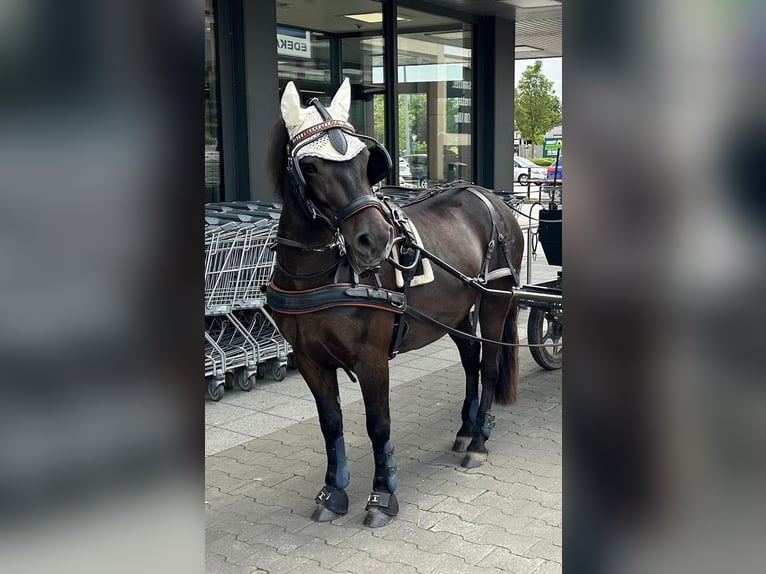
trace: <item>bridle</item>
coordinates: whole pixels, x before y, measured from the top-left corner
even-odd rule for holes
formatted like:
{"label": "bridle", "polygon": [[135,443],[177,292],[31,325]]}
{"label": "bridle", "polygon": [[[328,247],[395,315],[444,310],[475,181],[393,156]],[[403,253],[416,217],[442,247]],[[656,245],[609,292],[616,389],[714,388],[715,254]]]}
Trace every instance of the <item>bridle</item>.
{"label": "bridle", "polygon": [[[308,186],[301,170],[298,155],[299,150],[323,136],[327,135],[333,148],[339,153],[344,154],[347,148],[347,142],[344,135],[355,137],[371,144],[367,171],[371,186],[385,178],[392,165],[390,156],[383,146],[372,137],[356,133],[352,125],[344,121],[333,119],[318,99],[314,98],[308,103],[317,109],[323,121],[294,135],[287,144],[288,165],[287,170],[293,185],[298,193],[305,211],[310,217],[324,222],[336,236],[336,243],[344,243],[339,229],[342,222],[365,209],[376,208],[386,217],[386,211],[382,202],[376,198],[370,188],[370,194],[357,197],[331,215],[324,214],[315,204],[307,193]],[[294,247],[297,242],[282,239],[278,237],[276,242]]]}

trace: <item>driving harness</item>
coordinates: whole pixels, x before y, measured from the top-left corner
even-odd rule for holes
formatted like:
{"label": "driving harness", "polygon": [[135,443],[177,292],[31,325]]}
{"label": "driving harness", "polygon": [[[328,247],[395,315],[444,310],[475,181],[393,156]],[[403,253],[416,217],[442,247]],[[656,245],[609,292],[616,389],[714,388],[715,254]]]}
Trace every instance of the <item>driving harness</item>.
{"label": "driving harness", "polygon": [[[448,189],[461,188],[475,196],[485,205],[492,223],[492,230],[479,275],[474,278],[466,276],[433,254],[416,242],[411,223],[405,212],[385,196],[380,200],[372,196],[364,196],[366,206],[375,201],[397,235],[393,243],[399,248],[398,262],[389,254],[387,261],[402,273],[404,284],[401,291],[384,289],[378,271],[372,274],[375,285],[362,285],[358,274],[352,269],[353,282],[339,282],[341,265],[347,257],[343,239],[336,227],[336,242],[322,245],[309,245],[278,238],[275,242],[309,251],[321,251],[337,247],[340,255],[338,262],[322,274],[336,268],[334,283],[310,289],[291,291],[278,287],[272,279],[266,290],[266,302],[272,310],[285,314],[300,314],[311,313],[335,307],[362,307],[386,311],[396,314],[388,358],[395,357],[407,334],[408,326],[404,314],[428,322],[457,336],[482,341],[486,340],[476,336],[479,311],[484,294],[512,296],[510,292],[490,290],[485,287],[488,282],[507,276],[512,276],[516,285],[520,284],[518,273],[512,265],[507,243],[507,232],[503,221],[481,187],[465,182],[452,183],[439,187],[431,188],[406,205],[412,205],[429,199]],[[412,279],[418,275],[423,259],[427,259],[478,291],[470,318],[471,334],[444,325],[408,306],[407,301]],[[499,245],[507,266],[490,271],[490,263]],[[334,216],[330,221],[343,220],[355,211],[347,206],[338,211],[350,214],[343,217]]]}
{"label": "driving harness", "polygon": [[[266,289],[266,302],[272,310],[285,314],[300,314],[311,313],[335,307],[365,307],[394,313],[396,317],[389,352],[389,359],[395,357],[409,329],[404,314],[429,323],[457,336],[482,341],[486,340],[476,336],[477,320],[483,294],[513,296],[510,292],[496,291],[484,287],[489,281],[511,275],[518,287],[519,283],[518,271],[512,265],[506,241],[507,231],[492,202],[486,197],[484,189],[469,182],[453,182],[427,190],[407,205],[412,205],[429,199],[448,189],[462,188],[477,197],[487,208],[492,224],[492,230],[479,276],[471,279],[430,252],[416,241],[412,226],[405,212],[388,198],[379,199],[373,194],[359,196],[337,211],[331,218],[320,211],[306,193],[307,184],[300,167],[298,150],[326,134],[332,146],[340,153],[345,153],[347,135],[371,144],[366,174],[371,186],[385,178],[392,166],[390,155],[378,141],[368,136],[356,133],[349,123],[333,119],[316,97],[310,103],[319,113],[323,121],[293,136],[287,145],[288,164],[287,175],[289,185],[298,191],[304,210],[311,218],[323,221],[335,234],[335,242],[319,245],[306,244],[278,236],[271,248],[275,249],[277,244],[308,251],[324,251],[337,248],[339,252],[338,262],[322,272],[297,278],[317,277],[335,268],[335,279],[333,283],[311,289],[290,291],[278,287],[272,279]],[[377,208],[393,227],[396,234],[393,244],[399,247],[398,262],[389,254],[386,260],[402,273],[404,284],[401,292],[383,288],[379,273],[373,272],[374,286],[360,284],[360,276],[355,269],[351,253],[346,250],[340,227],[342,221],[367,208]],[[412,280],[418,273],[422,258],[426,258],[477,291],[477,298],[470,317],[472,333],[468,334],[440,323],[408,306],[407,298]],[[490,262],[498,245],[502,251],[507,267],[489,271]],[[351,283],[341,283],[339,275],[344,262],[351,268],[353,279]],[[292,276],[281,268],[281,272]]]}

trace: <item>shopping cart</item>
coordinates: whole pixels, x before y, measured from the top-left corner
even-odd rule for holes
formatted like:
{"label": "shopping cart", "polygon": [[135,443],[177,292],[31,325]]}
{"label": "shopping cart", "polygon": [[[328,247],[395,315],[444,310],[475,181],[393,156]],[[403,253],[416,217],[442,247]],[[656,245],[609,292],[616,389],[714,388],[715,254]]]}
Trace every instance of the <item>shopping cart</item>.
{"label": "shopping cart", "polygon": [[209,204],[205,212],[205,372],[207,396],[216,402],[223,397],[224,389],[233,389],[235,384],[245,391],[252,389],[256,379],[264,376],[268,363],[275,379],[282,380],[285,376],[288,356],[293,351],[279,332],[265,305],[265,287],[268,283],[274,266],[273,253],[269,247],[276,235],[279,213],[276,205],[254,202],[239,202],[231,204]]}

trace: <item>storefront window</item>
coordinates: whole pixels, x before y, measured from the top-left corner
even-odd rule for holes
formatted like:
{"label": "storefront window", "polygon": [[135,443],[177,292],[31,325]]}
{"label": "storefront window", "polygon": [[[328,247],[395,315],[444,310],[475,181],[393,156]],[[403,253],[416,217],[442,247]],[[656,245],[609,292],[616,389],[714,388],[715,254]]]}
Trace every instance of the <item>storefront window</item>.
{"label": "storefront window", "polygon": [[384,90],[382,85],[376,85],[373,81],[373,70],[382,65],[384,43],[382,36],[358,36],[342,38],[342,76],[350,79],[353,94],[349,120],[359,132],[375,137],[381,143],[385,143],[385,115]]}
{"label": "storefront window", "polygon": [[[455,19],[400,7],[397,12],[398,30],[398,144],[390,152],[400,171],[400,184],[423,186],[432,183],[474,178],[472,139],[472,41],[471,26]],[[381,4],[367,0],[358,0],[347,14],[339,15],[332,0],[315,0],[310,3],[277,3],[277,47],[280,94],[288,81],[294,80],[306,103],[313,96],[327,103],[336,90],[338,80],[349,77],[352,87],[352,99],[349,120],[359,132],[373,136],[382,143],[386,143],[384,65],[384,43]]]}
{"label": "storefront window", "polygon": [[331,76],[330,41],[325,34],[279,24],[277,28],[277,42],[278,72],[280,93],[289,81],[294,81],[302,96],[306,99],[318,96],[321,100],[324,96],[333,94],[335,88],[330,86]]}
{"label": "storefront window", "polygon": [[205,105],[204,112],[205,116],[204,120],[205,188],[205,202],[220,201],[222,197],[222,172],[219,111],[220,107],[217,74],[216,31],[213,0],[205,0],[205,82],[204,97]]}
{"label": "storefront window", "polygon": [[402,17],[398,39],[399,119],[399,153],[408,165],[400,164],[400,169],[405,172],[405,180],[412,185],[424,186],[428,184],[461,179],[472,180],[474,176],[472,156],[472,58],[470,26],[455,20],[441,18],[439,30],[413,29],[420,13],[410,10],[399,10]]}

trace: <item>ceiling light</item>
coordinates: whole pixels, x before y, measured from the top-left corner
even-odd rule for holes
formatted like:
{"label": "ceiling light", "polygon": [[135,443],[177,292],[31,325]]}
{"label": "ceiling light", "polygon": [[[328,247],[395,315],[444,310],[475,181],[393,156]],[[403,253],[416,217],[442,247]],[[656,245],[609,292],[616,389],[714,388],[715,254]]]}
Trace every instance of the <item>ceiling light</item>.
{"label": "ceiling light", "polygon": [[561,0],[500,0],[501,3],[505,4],[509,4],[523,9],[548,7],[559,6],[562,4]]}
{"label": "ceiling light", "polygon": [[367,23],[377,23],[382,22],[382,12],[370,12],[372,13],[351,14],[343,15],[343,17]]}
{"label": "ceiling light", "polygon": [[[372,13],[350,14],[343,15],[343,17],[359,21],[366,23],[381,23],[383,18],[381,12],[370,12]],[[410,19],[400,17],[396,17],[398,21],[410,21]]]}
{"label": "ceiling light", "polygon": [[424,34],[427,36],[436,37],[441,39],[450,40],[461,40],[465,37],[465,32],[461,31],[455,31],[453,32],[432,32]]}

